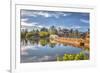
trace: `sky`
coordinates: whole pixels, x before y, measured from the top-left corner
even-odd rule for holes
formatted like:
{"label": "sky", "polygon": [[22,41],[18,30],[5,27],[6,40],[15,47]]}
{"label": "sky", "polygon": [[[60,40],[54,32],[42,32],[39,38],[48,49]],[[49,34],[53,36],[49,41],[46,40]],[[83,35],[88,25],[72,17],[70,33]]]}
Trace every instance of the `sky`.
{"label": "sky", "polygon": [[20,13],[21,17],[20,20],[21,18],[21,25],[32,26],[36,26],[37,24],[37,26],[42,28],[43,27],[49,28],[51,26],[56,26],[54,27],[59,28],[60,27],[61,28],[74,29],[78,29],[80,31],[84,32],[88,31],[90,25],[89,18],[89,13],[85,13],[84,11],[84,13],[80,12],[69,12],[55,11],[47,11],[39,10],[41,11],[37,10],[21,10],[21,15]]}

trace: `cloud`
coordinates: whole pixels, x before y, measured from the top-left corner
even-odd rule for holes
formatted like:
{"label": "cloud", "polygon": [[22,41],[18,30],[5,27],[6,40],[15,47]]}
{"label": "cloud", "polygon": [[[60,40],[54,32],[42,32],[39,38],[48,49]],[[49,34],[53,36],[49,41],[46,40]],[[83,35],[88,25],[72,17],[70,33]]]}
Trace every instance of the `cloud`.
{"label": "cloud", "polygon": [[89,23],[89,20],[84,19],[80,19],[81,22],[85,23]]}
{"label": "cloud", "polygon": [[69,16],[73,14],[71,13],[70,13],[60,12],[57,14],[64,16]]}
{"label": "cloud", "polygon": [[80,29],[82,27],[78,26],[73,26],[70,28],[75,29]]}
{"label": "cloud", "polygon": [[31,16],[35,17],[39,16],[50,17],[52,16],[47,12],[42,11],[38,11],[26,10],[22,10],[21,15],[22,16]]}
{"label": "cloud", "polygon": [[22,18],[21,21],[22,22],[28,21],[28,19],[26,18]]}
{"label": "cloud", "polygon": [[26,26],[33,26],[38,24],[39,23],[33,22],[31,23],[21,22],[21,25]]}
{"label": "cloud", "polygon": [[59,18],[61,16],[70,16],[72,13],[59,12],[55,11],[55,12],[44,11],[40,11],[28,10],[22,10],[21,15],[24,16],[34,16],[32,17],[42,16],[46,18],[52,17]]}
{"label": "cloud", "polygon": [[[43,28],[44,26],[41,25],[38,23],[37,22],[27,23],[27,22],[21,21],[21,29],[25,28],[25,27],[31,27],[32,28],[34,27],[34,28]],[[45,26],[46,27],[46,26]],[[47,28],[48,28],[48,27]]]}
{"label": "cloud", "polygon": [[36,15],[40,15],[47,18],[49,17],[53,17],[58,18],[61,16],[67,16],[71,15],[71,13],[67,13],[59,12],[51,12],[53,13],[41,11],[40,12],[36,12]]}
{"label": "cloud", "polygon": [[32,11],[28,10],[22,10],[21,12],[21,16],[30,16],[37,17]]}
{"label": "cloud", "polygon": [[83,27],[76,25],[69,24],[71,25],[69,26],[64,26],[66,27],[62,26],[58,26],[58,29],[60,27],[62,29],[66,28],[67,29],[79,29]]}
{"label": "cloud", "polygon": [[80,26],[69,26],[71,27],[67,27],[67,29],[79,29],[83,27]]}

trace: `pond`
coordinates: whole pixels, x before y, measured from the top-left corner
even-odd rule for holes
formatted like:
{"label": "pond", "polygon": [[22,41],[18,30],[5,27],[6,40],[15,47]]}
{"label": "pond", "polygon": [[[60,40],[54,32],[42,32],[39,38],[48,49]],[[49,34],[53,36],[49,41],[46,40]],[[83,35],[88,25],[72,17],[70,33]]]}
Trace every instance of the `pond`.
{"label": "pond", "polygon": [[64,43],[55,42],[51,41],[48,39],[43,39],[42,37],[42,39],[24,40],[21,41],[21,56],[20,54],[21,58],[21,63],[25,63],[36,62],[46,62],[53,61],[57,61],[57,57],[59,56],[63,56],[65,54],[77,54],[81,52],[81,51],[85,53],[84,54],[90,55],[89,54],[89,52],[85,50],[83,49],[85,48],[80,48],[71,46]]}

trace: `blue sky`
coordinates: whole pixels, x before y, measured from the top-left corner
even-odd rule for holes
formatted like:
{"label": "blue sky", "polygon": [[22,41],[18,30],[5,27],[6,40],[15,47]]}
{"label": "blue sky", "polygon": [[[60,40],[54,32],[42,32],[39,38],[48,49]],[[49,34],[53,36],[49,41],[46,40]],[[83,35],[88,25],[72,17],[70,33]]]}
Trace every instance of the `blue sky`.
{"label": "blue sky", "polygon": [[21,10],[21,25],[25,25],[30,26],[38,25],[40,27],[44,27],[49,28],[51,26],[56,26],[56,28],[60,27],[63,28],[72,29],[70,28],[77,29],[78,29],[78,30],[83,32],[87,31],[90,25],[88,24],[90,24],[89,21],[89,13],[85,13],[73,12],[68,12],[54,11],[45,11],[39,10],[41,11],[33,10]]}

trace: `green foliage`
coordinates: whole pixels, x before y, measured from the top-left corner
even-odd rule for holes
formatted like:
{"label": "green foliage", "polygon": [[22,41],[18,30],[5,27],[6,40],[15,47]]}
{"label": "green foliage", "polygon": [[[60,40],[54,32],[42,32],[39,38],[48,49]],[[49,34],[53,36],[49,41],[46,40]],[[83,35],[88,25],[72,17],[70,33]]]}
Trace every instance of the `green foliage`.
{"label": "green foliage", "polygon": [[84,54],[82,53],[84,52],[81,52],[75,56],[75,60],[87,60],[89,58]]}
{"label": "green foliage", "polygon": [[79,60],[80,59],[80,55],[78,54],[77,55],[76,53],[75,60]]}
{"label": "green foliage", "polygon": [[63,59],[65,61],[69,60],[69,58],[67,54],[64,54]]}
{"label": "green foliage", "polygon": [[70,55],[72,54],[68,55],[69,60],[74,60],[74,55]]}
{"label": "green foliage", "polygon": [[44,31],[40,31],[42,32],[39,32],[39,35],[41,38],[49,36],[49,33]]}
{"label": "green foliage", "polygon": [[75,60],[85,60],[90,59],[82,52],[78,53],[80,54],[63,54],[65,55],[61,57],[57,57],[57,61],[60,61],[58,60],[62,61]]}
{"label": "green foliage", "polygon": [[83,60],[85,55],[84,56],[83,52],[81,52],[79,53],[80,59],[81,60]]}

